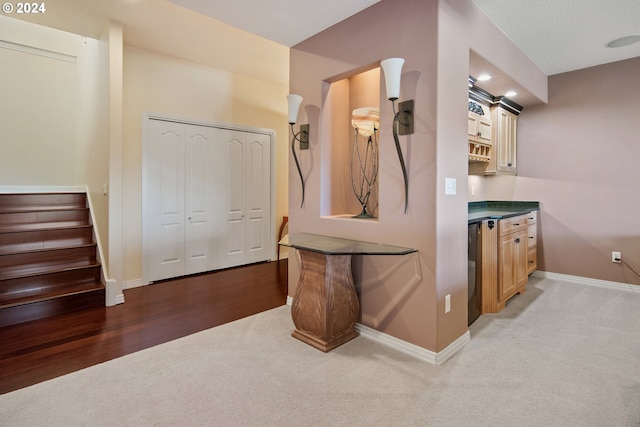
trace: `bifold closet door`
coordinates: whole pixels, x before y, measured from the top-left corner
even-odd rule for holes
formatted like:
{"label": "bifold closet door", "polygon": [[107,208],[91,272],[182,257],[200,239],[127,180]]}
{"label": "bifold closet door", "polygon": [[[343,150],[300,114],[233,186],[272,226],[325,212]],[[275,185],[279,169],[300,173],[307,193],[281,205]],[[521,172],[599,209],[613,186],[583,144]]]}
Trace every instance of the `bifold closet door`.
{"label": "bifold closet door", "polygon": [[220,144],[215,138],[214,128],[194,125],[186,125],[185,162],[186,166],[185,175],[185,274],[192,274],[218,269],[218,244],[217,239],[220,233],[223,217],[219,205],[220,194],[224,190],[220,173]]}
{"label": "bifold closet door", "polygon": [[224,268],[271,259],[271,240],[269,236],[271,217],[271,197],[270,193],[271,165],[271,136],[264,134],[225,129],[215,129],[223,147],[221,171],[225,197],[223,201],[224,227],[219,240],[218,260],[220,268]]}
{"label": "bifold closet door", "polygon": [[149,280],[152,281],[217,269],[217,242],[214,237],[219,234],[222,217],[216,210],[218,196],[221,190],[219,173],[220,147],[215,139],[214,130],[209,127],[153,119],[149,121],[148,178],[145,212],[145,221],[150,221],[145,226],[145,244],[149,265]]}

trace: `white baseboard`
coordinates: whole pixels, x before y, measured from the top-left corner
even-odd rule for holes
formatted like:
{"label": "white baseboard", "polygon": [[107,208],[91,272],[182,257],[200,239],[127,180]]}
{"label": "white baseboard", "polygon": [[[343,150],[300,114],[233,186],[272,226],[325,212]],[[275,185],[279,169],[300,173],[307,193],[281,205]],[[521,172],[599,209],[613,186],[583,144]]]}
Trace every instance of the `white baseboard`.
{"label": "white baseboard", "polygon": [[117,295],[116,296],[116,300],[115,298],[116,304],[123,304],[125,301],[124,295],[125,294],[121,293]]}
{"label": "white baseboard", "polygon": [[[443,350],[437,353],[399,339],[371,328],[357,323],[356,330],[363,336],[398,351],[434,365],[440,365],[450,358],[465,345],[470,341],[470,333],[468,330]],[[287,298],[287,305],[291,307],[293,299],[289,295]]]}
{"label": "white baseboard", "polygon": [[135,280],[131,280],[122,282],[122,288],[123,290],[136,288],[139,287],[145,286],[147,285],[143,283],[141,279],[133,279]]}
{"label": "white baseboard", "polygon": [[440,352],[434,352],[407,342],[360,324],[356,324],[356,328],[363,336],[399,351],[434,365],[440,365],[450,358],[465,345],[470,341],[470,333],[468,330],[461,336]]}
{"label": "white baseboard", "polygon": [[531,276],[542,278],[548,278],[548,279],[565,281],[604,288],[636,292],[640,292],[640,286],[624,283],[583,277],[536,270]]}

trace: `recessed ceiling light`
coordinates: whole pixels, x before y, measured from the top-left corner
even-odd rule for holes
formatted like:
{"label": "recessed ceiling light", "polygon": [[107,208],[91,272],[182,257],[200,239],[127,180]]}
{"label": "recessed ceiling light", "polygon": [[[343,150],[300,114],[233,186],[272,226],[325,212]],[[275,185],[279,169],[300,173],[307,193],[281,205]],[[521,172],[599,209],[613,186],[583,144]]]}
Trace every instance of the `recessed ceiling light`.
{"label": "recessed ceiling light", "polygon": [[491,79],[493,77],[487,74],[483,74],[479,76],[478,76],[477,80],[480,81],[486,81]]}
{"label": "recessed ceiling light", "polygon": [[504,94],[506,95],[504,96],[509,97],[513,97],[517,95],[517,92],[513,91],[510,91]]}
{"label": "recessed ceiling light", "polygon": [[606,47],[614,48],[618,47],[622,47],[630,45],[636,43],[640,41],[640,35],[631,35],[633,36],[629,36],[623,37],[613,40],[606,44]]}

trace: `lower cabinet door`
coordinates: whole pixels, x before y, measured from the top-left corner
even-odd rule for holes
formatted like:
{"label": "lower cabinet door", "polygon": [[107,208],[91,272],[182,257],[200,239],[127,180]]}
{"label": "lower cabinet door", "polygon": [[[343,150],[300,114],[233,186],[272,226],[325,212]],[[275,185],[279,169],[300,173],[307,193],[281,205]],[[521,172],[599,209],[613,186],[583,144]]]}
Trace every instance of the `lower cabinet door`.
{"label": "lower cabinet door", "polygon": [[516,294],[519,289],[527,283],[527,231],[524,229],[500,237],[498,244],[498,258],[499,262],[498,269],[498,297],[499,301],[503,301]]}

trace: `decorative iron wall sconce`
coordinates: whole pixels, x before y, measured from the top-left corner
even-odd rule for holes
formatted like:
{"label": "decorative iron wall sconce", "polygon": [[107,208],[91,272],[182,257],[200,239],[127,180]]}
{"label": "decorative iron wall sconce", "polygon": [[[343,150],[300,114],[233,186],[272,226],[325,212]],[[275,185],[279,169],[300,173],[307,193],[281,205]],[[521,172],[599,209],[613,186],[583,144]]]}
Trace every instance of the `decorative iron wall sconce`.
{"label": "decorative iron wall sconce", "polygon": [[403,174],[405,193],[405,202],[404,213],[407,214],[408,202],[408,177],[403,154],[400,145],[398,135],[408,135],[414,133],[414,121],[413,117],[414,103],[414,99],[398,103],[398,111],[396,111],[396,103],[400,94],[400,86],[402,67],[405,61],[403,58],[390,58],[380,62],[384,72],[387,97],[392,103],[394,114],[393,126],[392,127],[395,144]]}
{"label": "decorative iron wall sconce", "polygon": [[288,105],[288,121],[290,125],[292,136],[291,149],[300,179],[302,191],[301,208],[303,207],[305,195],[305,183],[295,149],[295,142],[299,140],[300,146],[300,150],[304,150],[308,149],[309,141],[309,124],[301,125],[299,133],[295,133],[294,126],[297,120],[299,109],[303,99],[302,96],[294,94],[287,95]]}

